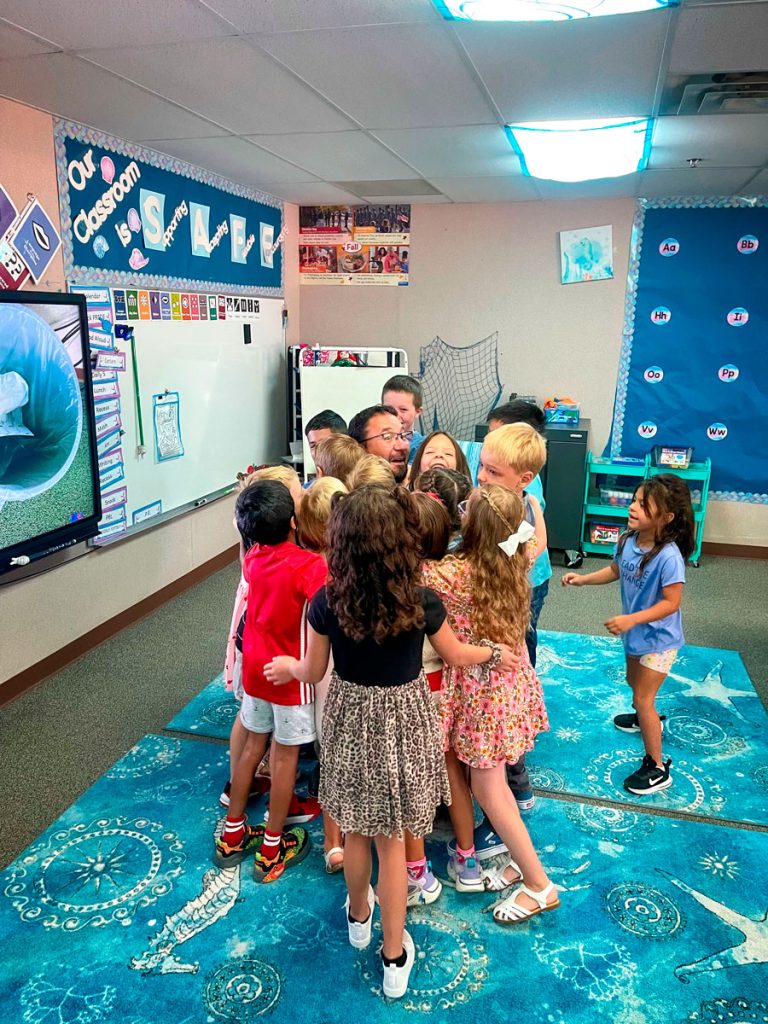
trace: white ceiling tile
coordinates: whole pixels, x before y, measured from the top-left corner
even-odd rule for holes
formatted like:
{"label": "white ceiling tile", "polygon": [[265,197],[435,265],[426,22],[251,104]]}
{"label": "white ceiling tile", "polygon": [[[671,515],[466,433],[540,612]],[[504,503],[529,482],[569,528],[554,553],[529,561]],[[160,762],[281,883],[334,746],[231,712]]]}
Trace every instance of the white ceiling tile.
{"label": "white ceiling tile", "polygon": [[495,119],[479,87],[464,64],[444,25],[417,25],[276,34],[259,38],[259,43],[365,127],[375,129],[492,123]]}
{"label": "white ceiling tile", "polygon": [[231,37],[166,45],[81,51],[90,60],[215,121],[237,134],[294,131],[331,131],[350,127],[351,122],[269,57],[256,50],[241,38]]}
{"label": "white ceiling tile", "polygon": [[755,168],[739,167],[706,169],[701,167],[670,170],[647,170],[642,173],[636,192],[638,196],[651,197],[674,196],[707,196],[741,194],[741,188],[755,173]]}
{"label": "white ceiling tile", "polygon": [[30,55],[57,51],[61,48],[55,44],[18,29],[12,25],[0,19],[0,59],[22,58]]}
{"label": "white ceiling tile", "polygon": [[685,166],[687,157],[702,157],[702,169],[721,167],[739,167],[761,165],[768,160],[768,114],[673,116],[660,118],[656,123],[649,163],[650,169]]}
{"label": "white ceiling tile", "polygon": [[246,32],[274,32],[370,25],[390,23],[433,22],[442,20],[430,0],[332,0],[282,0],[278,3],[273,0],[207,0],[208,6]]}
{"label": "white ceiling tile", "polygon": [[234,137],[218,138],[175,139],[157,140],[148,144],[153,148],[169,154],[240,183],[254,186],[267,191],[262,182],[279,180],[285,182],[307,182],[313,179],[312,175],[276,157],[241,139]]}
{"label": "white ceiling tile", "polygon": [[309,134],[261,135],[250,136],[252,140],[280,156],[304,166],[320,177],[332,180],[383,179],[388,178],[413,178],[413,169],[360,130],[344,132]]}
{"label": "white ceiling tile", "polygon": [[536,183],[533,178],[520,176],[498,177],[431,177],[430,182],[456,203],[495,202],[532,201],[540,198]]}
{"label": "white ceiling tile", "polygon": [[739,71],[760,70],[765,68],[768,49],[768,3],[742,3],[685,8],[681,9],[670,61],[670,73],[702,73],[722,71]]}
{"label": "white ceiling tile", "polygon": [[201,137],[218,134],[215,126],[103,71],[69,54],[57,53],[34,56],[21,60],[0,61],[0,94],[60,116],[78,121],[128,140],[176,137]]}
{"label": "white ceiling tile", "polygon": [[550,181],[542,179],[535,179],[537,189],[542,199],[551,200],[567,200],[585,198],[608,198],[631,197],[635,195],[640,174],[636,173],[615,178],[602,179],[590,181],[567,183]]}
{"label": "white ceiling tile", "polygon": [[[432,204],[449,203],[452,201],[449,197],[442,195],[416,195],[410,196],[406,195],[398,196],[396,198],[397,203],[401,203],[414,205],[421,204]],[[394,200],[391,195],[384,196],[368,195],[364,195],[365,202],[373,204],[391,204]]]}
{"label": "white ceiling tile", "polygon": [[758,174],[746,182],[744,186],[740,189],[738,194],[750,196],[764,196],[768,195],[768,169],[762,169]]}
{"label": "white ceiling tile", "polygon": [[455,30],[506,121],[521,121],[650,115],[669,14],[657,12],[553,23],[512,24],[458,23]]}
{"label": "white ceiling tile", "polygon": [[487,175],[496,176],[521,173],[519,163],[503,129],[498,124],[456,127],[413,129],[397,131],[376,131],[376,137],[389,146],[423,175],[429,176],[466,177]]}
{"label": "white ceiling tile", "polygon": [[303,205],[330,204],[362,204],[361,197],[354,195],[325,182],[309,183],[266,183],[262,189],[287,201]]}
{"label": "white ceiling tile", "polygon": [[70,0],[54,2],[50,0],[2,0],[2,16],[19,26],[60,44],[64,49],[121,45],[130,46],[188,39],[202,39],[231,34],[235,31],[203,5],[193,0]]}

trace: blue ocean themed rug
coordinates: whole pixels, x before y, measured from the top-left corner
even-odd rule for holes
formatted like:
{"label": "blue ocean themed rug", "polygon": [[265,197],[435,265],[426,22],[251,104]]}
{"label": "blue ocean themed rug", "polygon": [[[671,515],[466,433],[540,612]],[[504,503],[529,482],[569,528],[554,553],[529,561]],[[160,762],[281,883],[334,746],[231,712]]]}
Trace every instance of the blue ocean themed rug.
{"label": "blue ocean themed rug", "polygon": [[[270,886],[256,884],[249,862],[221,871],[210,864],[212,837],[220,822],[218,783],[226,769],[226,750],[213,745],[149,735],[133,748],[0,875],[0,1019],[29,1024],[252,1024],[256,1022],[337,1024],[362,1017],[371,1024],[412,1019],[417,1011],[433,1020],[477,1024],[508,1020],[513,1013],[531,1024],[638,1024],[759,1022],[768,1014],[768,833],[642,814],[638,810],[541,799],[527,820],[543,861],[561,890],[562,908],[512,929],[493,923],[491,895],[463,895],[447,889],[435,905],[409,910],[408,925],[418,950],[407,997],[395,1004],[382,997],[376,944],[381,934],[377,910],[371,948],[357,952],[346,943],[343,876],[324,873],[321,822],[310,824],[314,847],[308,859]],[[429,843],[435,869],[444,876],[444,845]]]}
{"label": "blue ocean themed rug", "polygon": [[625,664],[622,644],[618,638],[540,631],[536,666],[543,683],[551,731],[537,738],[535,749],[527,758],[532,784],[538,789],[606,799],[731,820],[768,824],[768,717],[753,687],[739,654],[735,651],[685,646],[657,696],[657,709],[664,715],[663,755],[672,759],[673,786],[650,797],[638,797],[623,790],[622,781],[639,766],[644,752],[640,736],[617,731],[611,721],[616,714],[631,711],[631,693],[625,681]]}
{"label": "blue ocean themed rug", "polygon": [[183,708],[166,726],[168,730],[219,739],[229,739],[231,729],[239,707],[238,701],[224,687],[223,674],[220,674]]}

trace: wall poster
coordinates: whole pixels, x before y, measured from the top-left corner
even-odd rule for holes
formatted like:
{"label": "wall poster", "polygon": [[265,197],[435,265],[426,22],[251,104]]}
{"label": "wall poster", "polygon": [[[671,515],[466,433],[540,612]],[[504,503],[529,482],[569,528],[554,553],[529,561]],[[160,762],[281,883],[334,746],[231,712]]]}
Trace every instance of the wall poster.
{"label": "wall poster", "polygon": [[318,206],[300,207],[299,261],[301,283],[309,285],[347,285],[404,286],[408,284],[409,266],[411,206],[406,204],[338,206]]}

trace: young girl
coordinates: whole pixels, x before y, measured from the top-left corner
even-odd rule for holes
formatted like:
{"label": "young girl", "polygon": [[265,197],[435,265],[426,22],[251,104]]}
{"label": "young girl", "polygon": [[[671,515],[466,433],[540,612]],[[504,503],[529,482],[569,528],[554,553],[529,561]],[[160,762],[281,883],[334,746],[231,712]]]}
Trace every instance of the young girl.
{"label": "young girl", "polygon": [[[429,434],[423,441],[414,456],[409,479],[415,483],[421,473],[437,466],[457,471],[471,480],[471,476],[466,458],[458,444],[451,435],[440,431]],[[411,484],[410,489],[415,489]]]}
{"label": "young girl", "polygon": [[654,704],[656,695],[684,642],[680,610],[686,563],[694,548],[694,523],[690,492],[682,479],[670,474],[663,474],[645,481],[637,488],[628,515],[628,530],[620,537],[612,564],[607,568],[588,574],[567,573],[561,578],[564,586],[599,585],[621,579],[622,614],[611,618],[605,624],[611,634],[622,637],[625,649],[627,681],[632,690],[634,713],[616,715],[613,725],[625,732],[641,732],[645,750],[642,766],[624,781],[624,788],[633,794],[648,795],[672,785],[670,770],[671,760],[663,761],[661,744],[662,730],[661,721]]}
{"label": "young girl", "polygon": [[[452,627],[463,640],[480,635],[512,645],[518,660],[512,671],[495,671],[484,677],[457,667],[443,673],[441,712],[451,789],[457,800],[471,808],[464,768],[469,765],[472,792],[513,859],[502,870],[486,876],[486,887],[496,892],[522,882],[492,911],[496,923],[513,924],[560,905],[557,893],[542,867],[505,777],[505,765],[515,763],[533,744],[536,734],[549,728],[541,688],[530,663],[524,641],[530,606],[528,541],[533,537],[533,528],[525,522],[522,498],[506,487],[492,486],[474,490],[468,502],[463,523],[464,543],[458,555],[447,557],[441,564],[427,563],[424,569],[424,583],[436,591],[445,604]],[[470,832],[465,828],[465,847],[460,834],[448,868],[459,889],[476,888],[477,870]]]}
{"label": "young girl", "polygon": [[414,481],[411,489],[415,492],[435,493],[445,507],[450,517],[451,529],[448,550],[453,552],[461,545],[461,519],[458,508],[468,497],[472,489],[471,479],[458,471],[438,466],[434,466],[419,475]]}
{"label": "young girl", "polygon": [[434,592],[421,587],[418,527],[410,495],[405,489],[368,486],[336,499],[329,526],[328,585],[317,593],[310,608],[308,650],[302,661],[279,656],[263,668],[268,678],[281,683],[296,677],[314,684],[324,676],[332,648],[334,669],[323,718],[323,742],[320,799],[346,835],[344,869],[348,892],[346,907],[349,942],[358,949],[370,945],[374,895],[371,886],[371,840],[375,843],[379,861],[378,892],[383,934],[383,994],[395,999],[404,995],[415,956],[414,943],[405,930],[407,879],[403,833],[407,830],[419,839],[431,830],[436,806],[450,800],[438,716],[422,670],[422,641],[427,633],[440,657],[449,664],[509,667],[514,662],[511,649],[499,644],[464,645],[458,641],[445,620],[445,610]]}

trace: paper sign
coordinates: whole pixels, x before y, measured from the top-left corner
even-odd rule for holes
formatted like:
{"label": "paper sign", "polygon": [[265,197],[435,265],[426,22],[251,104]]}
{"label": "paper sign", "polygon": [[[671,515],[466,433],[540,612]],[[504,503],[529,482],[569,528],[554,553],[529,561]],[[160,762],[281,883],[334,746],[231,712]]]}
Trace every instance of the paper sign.
{"label": "paper sign", "polygon": [[149,291],[138,291],[138,302],[139,320],[147,320],[151,319]]}
{"label": "paper sign", "polygon": [[111,526],[116,523],[121,521],[125,522],[126,518],[126,511],[124,505],[120,505],[111,509],[105,513],[99,523],[100,532],[105,527]]}
{"label": "paper sign", "polygon": [[97,442],[97,454],[100,460],[108,453],[109,453],[121,443],[121,432],[119,428],[115,430],[99,439]]}
{"label": "paper sign", "polygon": [[118,378],[117,371],[115,370],[103,369],[99,370],[95,368],[92,372],[92,380],[94,383],[99,382],[117,382]]}
{"label": "paper sign", "polygon": [[124,290],[114,290],[113,295],[114,311],[116,320],[123,321],[127,320],[126,294]]}
{"label": "paper sign", "polygon": [[171,298],[171,314],[173,320],[181,320],[181,298],[179,293],[171,293],[170,300]]}
{"label": "paper sign", "polygon": [[129,320],[135,320],[139,319],[138,294],[136,290],[128,290],[126,294],[127,315]]}
{"label": "paper sign", "polygon": [[61,240],[53,224],[38,201],[36,199],[21,216],[7,238],[14,249],[26,265],[35,283],[39,282],[61,245]]}
{"label": "paper sign", "polygon": [[113,381],[98,381],[93,384],[92,390],[95,401],[98,401],[110,398],[120,398],[120,392],[119,385],[116,380]]}
{"label": "paper sign", "polygon": [[124,371],[126,367],[126,357],[124,352],[116,351],[107,352],[101,351],[97,354],[96,370],[107,369],[111,369]]}
{"label": "paper sign", "polygon": [[121,459],[120,462],[104,473],[100,473],[99,482],[101,487],[107,487],[120,482],[124,479],[124,465]]}
{"label": "paper sign", "polygon": [[160,295],[160,304],[161,320],[170,320],[172,316],[171,303],[171,297],[169,292],[162,292]]}
{"label": "paper sign", "polygon": [[99,473],[102,474],[120,464],[123,462],[123,457],[122,448],[120,447],[111,452],[107,455],[99,459]]}
{"label": "paper sign", "polygon": [[151,291],[149,294],[150,315],[152,320],[156,320],[161,319],[160,300],[160,294],[156,291]]}
{"label": "paper sign", "polygon": [[0,186],[0,237],[4,236],[6,232],[12,225],[18,214],[17,209],[10,196],[2,186]]}
{"label": "paper sign", "polygon": [[[106,398],[94,403],[94,414],[97,422],[108,416],[112,416],[120,412],[120,403],[119,398]],[[98,431],[97,425],[97,436],[99,436]]]}
{"label": "paper sign", "polygon": [[196,294],[190,294],[190,306],[191,318],[194,320],[199,320],[200,316],[199,309],[199,296]]}
{"label": "paper sign", "polygon": [[120,509],[123,517],[125,516],[125,510],[121,507],[126,505],[127,501],[127,487],[123,486],[106,492],[102,490],[101,497],[102,510],[105,514],[115,509]]}
{"label": "paper sign", "polygon": [[0,241],[0,290],[17,290],[21,288],[30,276],[29,271],[23,261],[7,241]]}
{"label": "paper sign", "polygon": [[112,333],[91,327],[89,329],[89,345],[92,350],[112,350],[114,347],[114,339]]}
{"label": "paper sign", "polygon": [[100,532],[98,536],[93,539],[92,543],[97,546],[104,543],[108,539],[114,538],[125,533],[127,529],[127,519],[122,519],[111,525],[100,528]]}
{"label": "paper sign", "polygon": [[178,392],[170,392],[163,395],[153,395],[153,421],[154,425],[156,456],[158,462],[170,460],[184,455],[184,450],[180,427],[180,404]]}
{"label": "paper sign", "polygon": [[132,512],[132,525],[137,525],[151,518],[162,514],[162,501],[158,500]]}
{"label": "paper sign", "polygon": [[96,421],[96,436],[99,441],[112,432],[121,428],[121,419],[119,414],[113,414]]}

